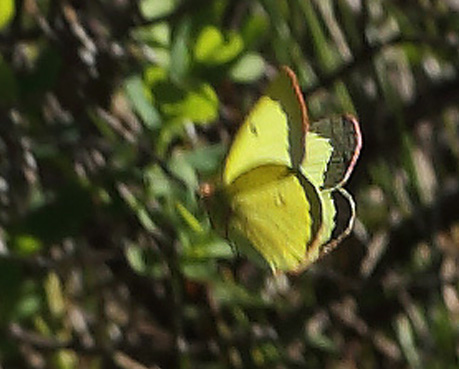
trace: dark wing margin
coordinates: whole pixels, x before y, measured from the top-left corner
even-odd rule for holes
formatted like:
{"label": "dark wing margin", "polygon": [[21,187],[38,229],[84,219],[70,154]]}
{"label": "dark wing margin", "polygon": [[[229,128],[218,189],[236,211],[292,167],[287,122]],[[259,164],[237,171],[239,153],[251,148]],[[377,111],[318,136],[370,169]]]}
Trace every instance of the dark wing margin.
{"label": "dark wing margin", "polygon": [[308,202],[309,200],[311,217],[312,221],[311,230],[312,235],[311,238],[312,241],[316,239],[321,228],[322,224],[322,213],[323,211],[319,193],[318,194],[319,189],[317,188],[299,171],[294,170],[294,172],[305,192]]}
{"label": "dark wing margin", "polygon": [[[333,191],[333,195],[338,194],[341,196],[339,197],[335,196],[334,200],[338,211],[337,212],[339,215],[336,220],[337,225],[332,235],[331,240],[322,246],[320,252],[320,258],[328,253],[338,246],[343,240],[349,236],[352,231],[355,222],[356,214],[356,206],[354,201],[352,195],[343,188],[339,188]],[[343,208],[347,206],[347,210]]]}
{"label": "dark wing margin", "polygon": [[362,145],[362,137],[360,127],[356,118],[351,115],[344,115],[323,119],[310,124],[310,131],[314,132],[330,140],[333,150],[325,176],[324,189],[338,188],[344,185],[349,178],[359,156]]}
{"label": "dark wing margin", "polygon": [[267,95],[271,98],[280,102],[286,113],[289,127],[288,139],[289,143],[289,150],[293,168],[298,168],[303,160],[305,152],[305,137],[309,129],[309,121],[307,107],[295,73],[288,66],[282,66],[279,71],[279,76],[271,84],[267,91]]}

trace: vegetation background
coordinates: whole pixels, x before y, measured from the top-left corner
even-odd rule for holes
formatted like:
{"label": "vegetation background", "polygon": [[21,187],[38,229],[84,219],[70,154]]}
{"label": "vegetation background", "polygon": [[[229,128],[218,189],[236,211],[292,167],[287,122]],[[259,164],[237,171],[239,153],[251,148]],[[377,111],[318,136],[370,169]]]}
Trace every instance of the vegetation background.
{"label": "vegetation background", "polygon": [[[454,0],[231,0],[86,0],[0,0],[0,368],[137,368],[459,368],[459,2]],[[197,194],[199,183],[216,177],[233,133],[264,88],[268,77],[282,63],[296,70],[313,119],[349,111],[360,117],[365,147],[348,187],[357,199],[358,218],[354,233],[336,251],[300,275],[275,277],[242,257],[213,232]]]}

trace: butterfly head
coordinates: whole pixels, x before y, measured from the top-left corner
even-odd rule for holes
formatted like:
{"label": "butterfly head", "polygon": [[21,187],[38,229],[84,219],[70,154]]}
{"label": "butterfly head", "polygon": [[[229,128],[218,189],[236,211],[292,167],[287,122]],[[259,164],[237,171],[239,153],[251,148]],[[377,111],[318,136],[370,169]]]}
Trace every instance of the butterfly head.
{"label": "butterfly head", "polygon": [[199,192],[204,205],[209,215],[211,223],[218,233],[224,237],[227,237],[227,228],[230,211],[230,205],[226,191],[220,186],[209,183],[204,183],[200,185]]}

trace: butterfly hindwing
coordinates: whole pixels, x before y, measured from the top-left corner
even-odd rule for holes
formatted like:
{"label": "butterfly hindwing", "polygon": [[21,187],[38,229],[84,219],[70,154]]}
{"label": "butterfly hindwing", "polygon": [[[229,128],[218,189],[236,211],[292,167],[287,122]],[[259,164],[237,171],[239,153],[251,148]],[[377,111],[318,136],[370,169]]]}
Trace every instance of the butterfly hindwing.
{"label": "butterfly hindwing", "polygon": [[284,166],[278,165],[266,165],[254,169],[238,177],[231,187],[229,195],[231,206],[231,215],[228,226],[228,234],[231,239],[245,237],[251,245],[267,262],[273,270],[281,270],[286,271],[298,269],[304,261],[311,241],[316,238],[320,227],[321,209],[319,196],[312,184],[299,174]]}
{"label": "butterfly hindwing", "polygon": [[344,188],[338,188],[334,190],[326,190],[321,193],[328,193],[336,211],[335,218],[330,233],[330,237],[324,241],[320,251],[320,256],[322,256],[334,249],[345,238],[351,233],[354,224],[356,213],[355,204],[352,195],[347,192]]}
{"label": "butterfly hindwing", "polygon": [[[358,122],[351,116],[347,116],[329,118],[310,123],[310,130],[306,137],[306,154],[301,166],[302,171],[319,189],[322,208],[322,222],[317,241],[312,244],[308,254],[308,259],[313,261],[338,245],[351,231],[355,216],[355,206],[351,195],[341,188],[350,175],[361,148],[361,136]],[[348,211],[344,211],[345,206]]]}

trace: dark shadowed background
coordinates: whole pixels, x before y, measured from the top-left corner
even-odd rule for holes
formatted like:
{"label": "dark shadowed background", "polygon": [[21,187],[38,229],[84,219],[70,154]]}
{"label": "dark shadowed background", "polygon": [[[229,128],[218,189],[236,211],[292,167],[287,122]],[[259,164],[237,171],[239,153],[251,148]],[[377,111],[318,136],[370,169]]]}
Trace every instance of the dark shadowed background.
{"label": "dark shadowed background", "polygon": [[[459,364],[459,2],[454,0],[231,0],[85,0],[0,0],[0,369],[9,368],[120,368],[133,369],[156,368],[457,368]],[[365,145],[347,188],[355,195],[358,217],[354,232],[338,249],[299,276],[275,276],[256,266],[215,234],[197,194],[199,184],[217,177],[232,135],[279,65],[289,65],[297,74],[313,120],[347,112],[359,116]]]}

